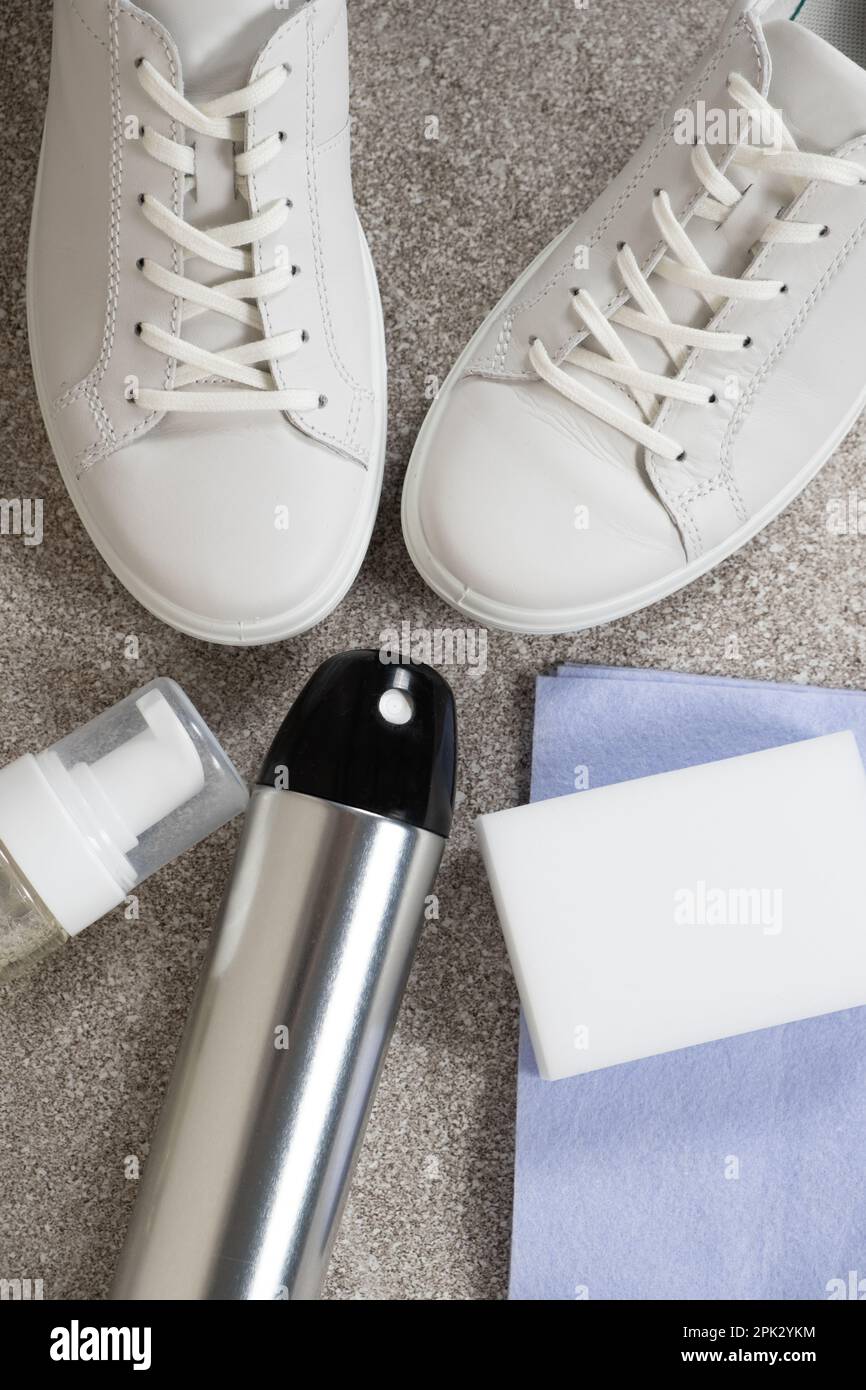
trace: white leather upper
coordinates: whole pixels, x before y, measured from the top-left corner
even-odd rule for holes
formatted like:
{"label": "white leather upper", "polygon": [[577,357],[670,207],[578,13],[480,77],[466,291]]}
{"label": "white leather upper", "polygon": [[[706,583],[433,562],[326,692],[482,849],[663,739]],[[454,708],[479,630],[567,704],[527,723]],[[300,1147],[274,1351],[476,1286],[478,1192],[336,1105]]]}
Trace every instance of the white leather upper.
{"label": "white leather upper", "polygon": [[[684,108],[730,109],[727,76],[736,70],[776,106],[803,147],[866,163],[866,73],[799,25],[775,20],[764,29],[759,15],[768,5],[738,0],[710,54],[619,177],[543,256],[488,319],[431,411],[409,471],[404,508],[408,540],[422,571],[445,596],[477,615],[509,625],[554,629],[557,613],[576,626],[605,610],[697,562],[745,528],[815,460],[828,453],[866,394],[866,372],[860,336],[866,302],[866,189],[810,184],[790,216],[831,228],[816,244],[766,246],[750,273],[788,283],[774,302],[729,304],[710,325],[707,308],[692,291],[665,283],[657,292],[674,320],[695,327],[717,327],[754,340],[742,354],[692,352],[681,376],[717,393],[712,408],[668,400],[654,423],[686,450],[682,462],[661,461],[538,380],[529,360],[530,340],[537,334],[558,363],[584,335],[573,311],[570,290],[584,287],[609,317],[626,299],[616,263],[617,243],[627,242],[648,275],[663,251],[650,210],[655,189],[663,187],[702,257],[716,274],[739,277],[751,263],[750,247],[791,197],[791,184],[775,175],[728,171],[746,194],[723,226],[689,216],[700,194],[687,145],[674,139],[678,113]],[[646,370],[671,375],[660,344],[624,329],[621,336]],[[623,389],[575,367],[571,374],[639,419],[639,407]],[[588,509],[589,526],[574,527],[575,507]],[[574,253],[588,247],[588,265]],[[723,150],[712,156],[727,168]]]}
{"label": "white leather upper", "polygon": [[[345,0],[294,0],[290,8],[265,0],[153,0],[149,10],[123,0],[56,0],[52,72],[31,252],[30,307],[34,363],[52,440],[74,499],[101,550],[142,601],[161,600],[168,614],[200,616],[218,639],[286,612],[317,612],[312,596],[325,593],[338,565],[365,543],[380,482],[383,447],[384,369],[378,301],[353,203],[349,157],[348,56]],[[185,329],[181,302],[149,283],[136,266],[142,257],[212,285],[220,273],[188,256],[184,267],[178,248],[144,218],[139,200],[145,193],[200,228],[243,220],[277,198],[292,200],[286,228],[253,249],[256,273],[287,262],[299,268],[287,291],[260,302],[268,338],[292,329],[307,331],[303,349],[274,366],[277,386],[312,388],[323,408],[290,419],[277,411],[182,420],[144,411],[128,398],[130,378],[143,388],[172,389],[175,366],[135,334],[142,321],[219,353],[237,343],[238,325],[210,313]],[[151,100],[137,79],[136,61],[143,58],[193,102],[224,95],[280,63],[291,71],[279,93],[249,114],[249,146],[278,131],[286,135],[278,158],[248,181],[251,210],[235,193],[230,143],[197,137],[197,184],[186,192],[184,177],[150,157],[138,135],[144,124],[172,140],[190,144],[187,134]],[[290,514],[289,535],[272,524],[277,506]]]}
{"label": "white leather upper", "polygon": [[[676,111],[704,101],[708,108],[727,108],[730,104],[725,85],[728,73],[737,69],[763,94],[768,86],[768,60],[757,27],[743,11],[747,0],[740,0],[730,15],[718,43],[678,97],[652,127],[643,145],[587,212],[577,218],[539,264],[528,282],[491,317],[469,370],[485,375],[532,379],[535,375],[527,363],[526,342],[533,335],[542,336],[555,360],[561,360],[582,336],[569,303],[569,287],[583,284],[607,312],[624,298],[615,263],[617,243],[626,239],[641,266],[648,266],[662,254],[654,221],[648,214],[654,188],[665,187],[676,210],[686,211],[699,192],[689,161],[689,149],[675,140]],[[575,249],[585,247],[589,253],[587,270],[575,271]]]}

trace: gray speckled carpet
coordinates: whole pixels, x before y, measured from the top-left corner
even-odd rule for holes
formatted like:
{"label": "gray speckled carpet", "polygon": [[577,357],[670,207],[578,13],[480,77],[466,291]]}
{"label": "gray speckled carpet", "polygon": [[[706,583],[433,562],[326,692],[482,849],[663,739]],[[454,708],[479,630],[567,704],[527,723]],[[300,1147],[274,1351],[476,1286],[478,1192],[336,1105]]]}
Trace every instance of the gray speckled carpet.
{"label": "gray speckled carpet", "polygon": [[[379,272],[388,333],[391,379],[390,448],[381,514],[362,577],[340,609],[312,635],[285,644],[247,652],[207,647],[161,626],[125,594],[86,539],[52,462],[31,383],[24,312],[26,243],[50,52],[50,5],[5,0],[0,17],[4,190],[0,211],[0,496],[45,498],[45,544],[28,549],[12,535],[0,539],[0,761],[44,746],[155,675],[172,675],[189,691],[244,773],[251,775],[291,699],[322,658],[346,647],[378,644],[380,631],[406,620],[425,627],[450,626],[450,612],[423,586],[406,557],[399,528],[399,493],[410,449],[427,406],[424,382],[445,373],[475,327],[521,269],[604,185],[641,140],[647,123],[693,63],[724,11],[722,0],[610,0],[578,10],[573,0],[538,0],[531,7],[479,0],[351,0],[356,195]],[[327,1287],[333,1299],[499,1299],[507,1293],[518,1001],[470,826],[474,816],[527,798],[534,675],[553,663],[574,660],[861,687],[866,681],[862,538],[832,536],[825,525],[825,506],[860,483],[866,452],[863,422],[805,495],[745,551],[677,597],[599,631],[557,641],[490,635],[487,675],[451,670],[462,719],[461,796],[453,839],[440,880],[441,919],[426,930],[386,1068]],[[232,826],[143,887],[140,922],[128,923],[120,912],[91,929],[23,985],[0,992],[0,1277],[42,1278],[46,1298],[103,1298],[136,1194],[124,1160],[145,1156],[238,834]],[[440,139],[425,139],[425,119],[438,116]],[[138,637],[140,659],[125,659],[127,636]]]}

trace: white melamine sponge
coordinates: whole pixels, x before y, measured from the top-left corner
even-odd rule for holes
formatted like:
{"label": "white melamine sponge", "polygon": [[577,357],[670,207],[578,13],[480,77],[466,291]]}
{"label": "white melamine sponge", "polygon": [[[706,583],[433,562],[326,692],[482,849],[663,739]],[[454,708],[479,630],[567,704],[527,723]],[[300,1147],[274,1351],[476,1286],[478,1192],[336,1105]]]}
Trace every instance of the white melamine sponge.
{"label": "white melamine sponge", "polygon": [[540,1072],[553,1080],[720,1038],[866,1004],[866,775],[853,733],[841,733],[700,766],[591,790],[480,818],[477,831],[522,999]]}

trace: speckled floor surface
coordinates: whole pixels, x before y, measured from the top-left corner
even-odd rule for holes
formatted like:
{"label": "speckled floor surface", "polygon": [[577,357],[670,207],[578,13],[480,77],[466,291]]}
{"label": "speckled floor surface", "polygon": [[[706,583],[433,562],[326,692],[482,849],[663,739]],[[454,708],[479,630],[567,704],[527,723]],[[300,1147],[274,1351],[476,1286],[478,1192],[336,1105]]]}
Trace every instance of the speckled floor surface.
{"label": "speckled floor surface", "polygon": [[[596,194],[641,140],[646,124],[699,53],[724,10],[722,0],[609,0],[580,9],[570,0],[540,0],[525,6],[487,0],[351,0],[356,195],[379,271],[388,332],[391,378],[390,448],[382,510],[362,577],[342,607],[311,636],[247,653],[208,647],[163,628],[125,593],[88,543],[52,463],[31,384],[24,316],[25,248],[48,72],[50,5],[6,0],[0,13],[4,188],[0,215],[0,496],[45,498],[45,544],[29,549],[12,536],[0,540],[0,761],[43,746],[157,674],[171,675],[188,689],[244,773],[251,774],[290,700],[322,658],[348,646],[378,645],[381,631],[405,620],[424,627],[450,627],[453,619],[412,570],[399,535],[399,491],[411,446],[424,414],[427,377],[443,377],[474,328],[524,265]],[[826,504],[861,485],[866,439],[862,423],[807,493],[750,547],[688,590],[650,610],[591,634],[554,640],[490,636],[487,674],[473,681],[466,669],[451,669],[462,721],[461,796],[453,840],[439,884],[441,919],[427,928],[392,1047],[326,1290],[332,1299],[500,1299],[507,1293],[518,1001],[470,827],[475,814],[519,802],[527,796],[534,675],[554,663],[575,660],[862,687],[866,681],[863,563],[866,538],[833,536],[826,526]],[[146,1153],[236,839],[233,827],[194,851],[141,890],[141,921],[130,923],[119,913],[92,929],[20,988],[0,993],[0,1277],[42,1278],[46,1298],[104,1298],[135,1195],[124,1162]],[[425,139],[425,121],[436,115],[440,139]],[[129,636],[138,638],[139,660],[126,659]]]}

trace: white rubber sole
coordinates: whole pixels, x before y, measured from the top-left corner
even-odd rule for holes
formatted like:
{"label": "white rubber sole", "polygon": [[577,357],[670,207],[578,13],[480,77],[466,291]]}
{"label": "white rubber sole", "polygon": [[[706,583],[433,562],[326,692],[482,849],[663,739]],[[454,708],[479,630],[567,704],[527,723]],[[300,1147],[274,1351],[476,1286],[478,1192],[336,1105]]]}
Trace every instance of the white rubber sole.
{"label": "white rubber sole", "polygon": [[[368,470],[372,478],[367,508],[359,517],[356,531],[345,547],[341,569],[329,577],[328,583],[297,607],[264,621],[220,623],[176,606],[139,580],[104,536],[89,513],[73,471],[66,462],[52,423],[49,396],[40,377],[32,298],[34,281],[32,263],[33,237],[31,228],[26,295],[29,340],[35,385],[45,427],[61,476],[86,532],[102,558],[131,595],[154,616],[185,635],[216,644],[242,647],[263,645],[293,638],[316,626],[334,611],[354,584],[366,555],[377,516],[384,474],[387,421],[387,367],[383,317],[375,270],[363,230],[358,222],[371,320],[371,359],[377,366],[376,395],[379,408]],[[38,217],[41,160],[31,221]]]}
{"label": "white rubber sole", "polygon": [[544,249],[486,319],[455,364],[423,422],[406,473],[402,498],[402,522],[404,538],[412,562],[427,585],[452,608],[481,625],[508,632],[547,636],[575,633],[610,623],[659,602],[691,584],[743,547],[778,516],[811,482],[851,430],[866,405],[866,386],[851,416],[847,417],[818,455],[805,464],[784,490],[716,548],[658,581],[606,603],[578,609],[549,610],[545,612],[501,604],[470,589],[437,559],[427,542],[420,516],[420,487],[427,454],[439,416],[453,390],[476,355],[489,324],[519,294],[539,264],[561,240],[561,236]]}

